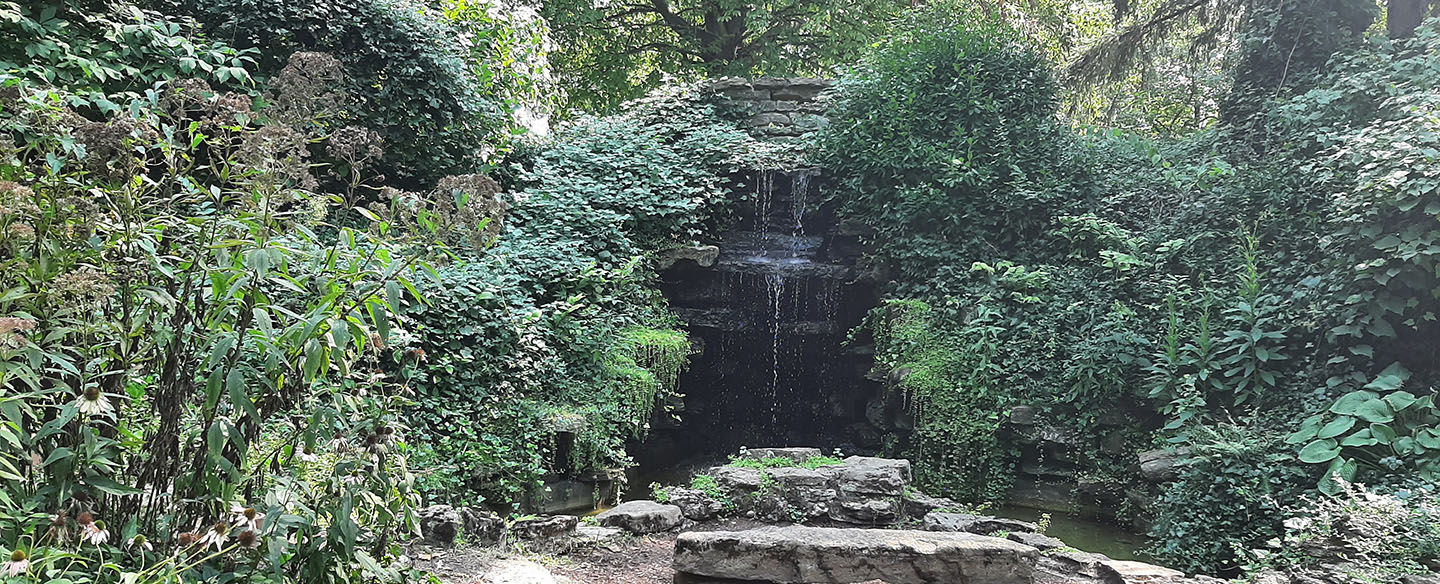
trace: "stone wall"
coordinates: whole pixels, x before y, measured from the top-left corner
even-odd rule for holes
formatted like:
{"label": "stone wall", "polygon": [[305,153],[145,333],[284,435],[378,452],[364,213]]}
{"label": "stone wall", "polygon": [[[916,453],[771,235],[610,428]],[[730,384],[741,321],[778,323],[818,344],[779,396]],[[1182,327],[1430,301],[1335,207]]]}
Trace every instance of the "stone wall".
{"label": "stone wall", "polygon": [[825,126],[829,122],[824,116],[832,82],[826,79],[810,78],[782,78],[769,77],[752,79],[734,78],[723,78],[710,85],[711,90],[730,99],[746,117],[747,123],[757,137],[781,140],[792,139]]}

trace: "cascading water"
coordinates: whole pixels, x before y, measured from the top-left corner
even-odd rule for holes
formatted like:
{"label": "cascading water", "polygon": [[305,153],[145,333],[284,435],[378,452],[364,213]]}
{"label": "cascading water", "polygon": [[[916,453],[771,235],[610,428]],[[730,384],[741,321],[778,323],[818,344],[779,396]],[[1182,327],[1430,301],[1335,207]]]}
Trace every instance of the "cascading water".
{"label": "cascading water", "polygon": [[855,281],[853,266],[861,251],[853,236],[839,234],[832,211],[822,203],[823,182],[814,168],[788,171],[758,171],[739,177],[743,185],[731,192],[747,193],[749,201],[737,203],[740,220],[715,243],[721,252],[713,268],[684,264],[663,273],[662,291],[704,351],[694,357],[680,384],[686,396],[678,427],[659,420],[649,439],[635,450],[641,466],[667,466],[689,456],[733,452],[741,446],[806,445],[865,450],[870,439],[856,428],[865,424],[865,403],[876,392],[874,383],[863,378],[869,367],[869,356],[850,353],[844,343],[847,332],[859,324],[875,300],[872,284]]}

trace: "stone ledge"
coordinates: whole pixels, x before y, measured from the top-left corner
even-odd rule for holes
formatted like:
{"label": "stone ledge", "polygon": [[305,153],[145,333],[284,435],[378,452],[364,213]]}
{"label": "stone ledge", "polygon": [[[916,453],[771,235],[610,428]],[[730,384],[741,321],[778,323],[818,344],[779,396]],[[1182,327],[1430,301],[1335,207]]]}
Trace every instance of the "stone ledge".
{"label": "stone ledge", "polygon": [[[847,584],[880,579],[888,584],[1029,584],[1039,553],[1037,549],[1002,539],[969,534],[872,529],[796,527],[773,527],[737,532],[694,532],[681,534],[675,543],[674,570],[688,576],[762,582],[800,582],[812,584]],[[677,577],[676,582],[702,582],[706,581]]]}

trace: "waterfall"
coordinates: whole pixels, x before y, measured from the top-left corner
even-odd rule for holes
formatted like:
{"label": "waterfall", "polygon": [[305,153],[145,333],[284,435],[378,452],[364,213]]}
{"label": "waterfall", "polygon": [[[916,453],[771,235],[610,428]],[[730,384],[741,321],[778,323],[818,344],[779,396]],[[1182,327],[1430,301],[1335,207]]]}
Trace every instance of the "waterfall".
{"label": "waterfall", "polygon": [[[873,285],[854,283],[853,270],[860,248],[852,235],[838,235],[832,209],[823,202],[821,174],[812,168],[788,171],[756,170],[738,177],[735,191],[744,198],[735,205],[734,221],[715,243],[720,253],[713,267],[681,266],[662,274],[662,290],[693,336],[702,340],[707,351],[693,359],[681,382],[686,389],[685,411],[679,426],[666,436],[687,451],[730,453],[742,446],[754,447],[796,445],[831,447],[855,445],[850,429],[865,422],[865,404],[875,385],[863,378],[869,361],[845,350],[846,333],[858,325],[875,301]],[[647,444],[659,443],[655,431]]]}

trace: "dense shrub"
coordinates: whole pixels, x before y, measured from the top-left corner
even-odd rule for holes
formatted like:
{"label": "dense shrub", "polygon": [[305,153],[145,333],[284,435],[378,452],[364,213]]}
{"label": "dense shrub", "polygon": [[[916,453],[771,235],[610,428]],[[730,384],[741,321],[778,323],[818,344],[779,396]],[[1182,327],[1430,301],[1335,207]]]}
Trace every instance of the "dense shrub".
{"label": "dense shrub", "polygon": [[[1053,217],[1085,204],[1072,176],[1078,171],[1068,130],[1057,120],[1057,88],[1044,59],[1023,47],[1017,35],[991,17],[943,6],[916,12],[896,34],[883,41],[840,86],[840,98],[830,114],[833,124],[820,135],[816,160],[832,170],[842,216],[873,229],[877,255],[896,273],[928,274],[936,284],[962,278],[971,262],[1045,237]],[[900,285],[927,291],[919,282],[906,281]]]}
{"label": "dense shrub", "polygon": [[439,271],[439,280],[425,289],[433,302],[411,307],[418,324],[416,345],[427,357],[415,370],[416,415],[432,454],[422,455],[422,486],[452,499],[483,497],[494,505],[520,502],[542,477],[629,464],[624,442],[643,437],[658,398],[675,390],[679,369],[688,361],[688,342],[648,281],[651,275],[643,254],[694,241],[726,201],[725,177],[736,169],[740,156],[757,156],[768,150],[728,123],[690,89],[671,89],[630,104],[623,113],[605,118],[585,118],[558,130],[547,142],[515,159],[503,231],[494,245]]}
{"label": "dense shrub", "polygon": [[0,251],[0,387],[0,547],[28,558],[28,570],[53,582],[156,582],[209,578],[222,571],[273,581],[329,582],[399,578],[407,569],[391,565],[397,536],[415,531],[418,497],[405,458],[392,450],[405,439],[403,384],[372,373],[389,355],[381,350],[402,318],[396,311],[417,270],[440,245],[421,224],[377,226],[353,215],[354,192],[320,192],[308,159],[311,141],[342,150],[364,142],[364,129],[329,136],[308,134],[307,120],[260,123],[248,95],[212,92],[203,81],[178,79],[97,120],[69,108],[71,93],[10,82],[0,105]]}
{"label": "dense shrub", "polygon": [[[277,72],[287,56],[296,51],[328,51],[344,62],[351,92],[356,101],[350,111],[356,122],[379,131],[387,147],[386,174],[424,188],[443,176],[476,172],[498,161],[514,128],[513,110],[538,93],[532,89],[539,71],[501,69],[518,45],[540,42],[532,33],[514,39],[509,20],[484,19],[463,10],[453,12],[458,24],[446,20],[446,14],[410,0],[222,0],[186,2],[186,9],[197,16],[209,33],[240,48],[258,50],[258,73],[267,77]],[[471,32],[459,35],[458,26]]]}
{"label": "dense shrub", "polygon": [[1260,548],[1283,534],[1285,521],[1292,516],[1290,508],[1313,479],[1314,474],[1276,443],[1275,436],[1264,437],[1251,430],[1221,427],[1206,431],[1193,442],[1177,481],[1169,485],[1157,502],[1151,535],[1156,539],[1148,552],[1177,568],[1190,572],[1212,574],[1234,574],[1246,562],[1248,550]]}
{"label": "dense shrub", "polygon": [[[872,316],[879,366],[897,368],[917,418],[910,449],[919,479],[944,493],[972,500],[1003,492],[1011,449],[998,429],[1010,404],[1038,405],[1086,472],[1120,481],[1131,475],[1135,452],[1163,443],[1191,446],[1199,455],[1161,499],[1153,551],[1186,569],[1231,572],[1247,560],[1245,552],[1281,535],[1287,498],[1318,489],[1336,493],[1345,480],[1385,483],[1432,480],[1440,436],[1435,402],[1437,328],[1435,241],[1440,240],[1435,119],[1436,23],[1428,24],[1410,42],[1377,42],[1340,55],[1306,82],[1312,90],[1267,101],[1259,119],[1163,144],[1111,133],[1076,134],[1052,124],[1041,63],[1015,56],[1004,32],[981,25],[927,27],[944,15],[911,26],[905,48],[883,42],[841,91],[833,126],[819,138],[819,156],[838,177],[836,195],[845,216],[870,228],[877,258],[892,265],[891,302]],[[1125,418],[1118,432],[1103,428],[1102,416]],[[1215,428],[1237,426],[1222,439]]]}
{"label": "dense shrub", "polygon": [[121,106],[110,97],[135,97],[159,83],[182,78],[202,79],[219,85],[248,83],[256,54],[204,38],[193,21],[141,8],[142,4],[89,2],[84,0],[50,0],[37,2],[0,2],[0,32],[6,39],[0,46],[0,72],[36,83],[68,88],[67,100],[113,113]]}

